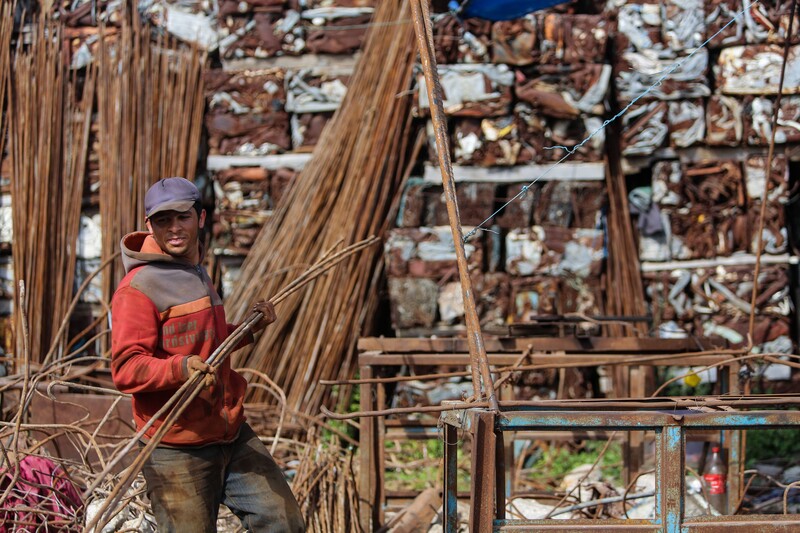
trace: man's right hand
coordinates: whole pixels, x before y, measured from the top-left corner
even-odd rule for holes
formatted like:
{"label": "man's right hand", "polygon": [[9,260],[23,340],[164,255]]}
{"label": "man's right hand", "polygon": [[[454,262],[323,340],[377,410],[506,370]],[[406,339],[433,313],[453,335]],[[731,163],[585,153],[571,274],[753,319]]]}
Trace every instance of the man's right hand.
{"label": "man's right hand", "polygon": [[216,383],[216,376],[215,371],[212,366],[206,363],[200,356],[194,355],[188,357],[187,363],[188,377],[191,377],[195,371],[199,371],[204,374],[203,379],[203,387],[208,388]]}

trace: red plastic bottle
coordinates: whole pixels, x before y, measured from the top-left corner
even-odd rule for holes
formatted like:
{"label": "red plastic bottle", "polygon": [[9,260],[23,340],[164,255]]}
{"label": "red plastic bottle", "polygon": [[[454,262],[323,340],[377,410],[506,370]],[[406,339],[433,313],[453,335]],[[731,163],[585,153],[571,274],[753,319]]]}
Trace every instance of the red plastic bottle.
{"label": "red plastic bottle", "polygon": [[719,446],[712,446],[712,454],[704,469],[703,477],[706,487],[710,504],[721,514],[727,514],[727,506],[728,502],[727,493],[727,469],[721,456]]}

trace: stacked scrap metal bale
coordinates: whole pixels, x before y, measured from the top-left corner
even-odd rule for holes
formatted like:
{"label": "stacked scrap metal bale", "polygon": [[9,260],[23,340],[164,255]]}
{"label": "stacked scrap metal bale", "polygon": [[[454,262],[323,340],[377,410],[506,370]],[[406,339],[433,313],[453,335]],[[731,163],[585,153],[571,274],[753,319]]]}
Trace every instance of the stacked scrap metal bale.
{"label": "stacked scrap metal bale", "polygon": [[[795,95],[800,79],[800,46],[790,47],[773,164],[767,170],[767,152],[791,4],[783,2],[758,2],[700,50],[692,52],[738,14],[747,3],[736,0],[717,2],[665,0],[616,3],[609,11],[617,19],[615,82],[620,108],[654,84],[673,63],[683,62],[681,68],[641,99],[624,115],[621,142],[625,168],[647,185],[633,190],[628,198],[637,216],[643,274],[655,322],[663,336],[698,335],[736,346],[747,346],[753,275],[761,207],[766,202],[766,222],[762,238],[765,264],[759,276],[753,344],[766,351],[791,353],[790,316],[793,312],[789,291],[789,247],[785,208],[790,196],[789,148],[800,140],[800,97]],[[765,180],[770,184],[768,198],[764,198]]]}
{"label": "stacked scrap metal bale", "polygon": [[209,152],[208,167],[215,191],[216,205],[212,235],[213,245],[224,293],[230,293],[242,262],[260,230],[307,161],[325,126],[345,96],[354,61],[352,56],[361,46],[373,9],[374,1],[302,1],[268,0],[241,2],[231,0],[220,3],[216,21],[222,66],[206,72],[206,95],[208,107],[205,119]]}
{"label": "stacked scrap metal bale", "polygon": [[[600,314],[603,306],[600,276],[605,243],[601,211],[606,201],[603,164],[605,151],[603,131],[572,153],[568,165],[558,166],[544,179],[528,186],[570,150],[602,125],[613,67],[605,62],[610,24],[603,13],[579,13],[574,5],[562,11],[542,11],[511,22],[459,21],[449,14],[435,14],[434,35],[456,177],[460,221],[467,231],[480,225],[490,231],[478,231],[468,240],[467,251],[481,324],[489,331],[505,332],[508,324],[528,323],[541,315]],[[463,320],[463,307],[440,178],[424,81],[420,73],[417,86],[416,114],[428,122],[429,148],[421,177],[410,179],[400,209],[396,229],[390,233],[385,249],[393,328],[400,334],[460,331]],[[498,207],[515,198],[508,207],[493,217]]]}

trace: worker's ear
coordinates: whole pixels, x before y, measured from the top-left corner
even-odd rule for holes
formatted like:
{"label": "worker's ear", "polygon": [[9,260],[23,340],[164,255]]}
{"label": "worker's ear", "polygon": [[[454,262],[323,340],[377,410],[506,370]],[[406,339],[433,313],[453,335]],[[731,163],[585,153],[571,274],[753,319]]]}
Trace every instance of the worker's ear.
{"label": "worker's ear", "polygon": [[202,209],[200,213],[199,220],[199,228],[203,230],[204,226],[206,218],[206,210]]}
{"label": "worker's ear", "polygon": [[149,219],[146,219],[146,226],[149,232],[152,234],[153,232],[150,221]]}

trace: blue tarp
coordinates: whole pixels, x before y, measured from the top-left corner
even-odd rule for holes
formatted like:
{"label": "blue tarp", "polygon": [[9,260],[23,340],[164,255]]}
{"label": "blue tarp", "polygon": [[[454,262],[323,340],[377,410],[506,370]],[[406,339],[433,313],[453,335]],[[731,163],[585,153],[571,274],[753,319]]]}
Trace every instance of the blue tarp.
{"label": "blue tarp", "polygon": [[[461,10],[460,15],[465,18],[477,17],[493,21],[508,20],[518,18],[532,12],[567,2],[556,0],[468,0]],[[455,3],[461,4],[461,1]]]}

